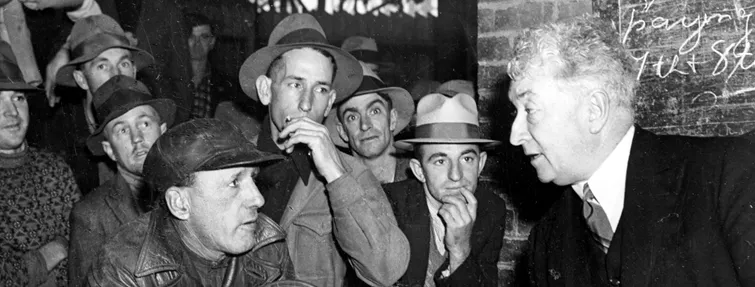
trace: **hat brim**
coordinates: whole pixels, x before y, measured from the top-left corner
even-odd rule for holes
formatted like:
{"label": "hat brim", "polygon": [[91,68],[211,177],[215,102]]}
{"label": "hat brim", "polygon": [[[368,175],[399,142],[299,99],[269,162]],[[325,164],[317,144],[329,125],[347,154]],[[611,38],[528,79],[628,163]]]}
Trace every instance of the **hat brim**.
{"label": "hat brim", "polygon": [[90,61],[106,50],[114,48],[123,48],[132,51],[132,59],[137,70],[146,68],[154,63],[154,57],[144,50],[126,45],[115,45],[111,46],[106,46],[92,53],[84,55],[74,59],[59,69],[56,75],[56,84],[72,87],[76,87],[78,86],[74,78],[73,73],[78,65]]}
{"label": "hat brim", "polygon": [[263,164],[284,159],[283,156],[258,150],[250,141],[249,144],[245,145],[229,150],[224,151],[214,156],[214,157],[200,166],[194,171],[207,171],[224,169],[236,167],[251,166]]}
{"label": "hat brim", "polygon": [[399,149],[410,151],[414,151],[414,145],[419,144],[475,144],[479,145],[481,149],[485,150],[489,150],[501,144],[501,142],[496,140],[482,139],[457,139],[446,138],[448,139],[440,138],[416,138],[412,139],[401,140],[394,143],[394,146]]}
{"label": "hat brim", "polygon": [[[397,111],[397,120],[396,127],[393,132],[394,137],[409,125],[415,108],[414,102],[409,92],[402,88],[396,87],[386,87],[377,89],[356,92],[354,95],[348,98],[374,93],[385,93],[390,97],[392,104],[392,108]],[[338,108],[334,106],[325,120],[325,125],[329,131],[331,139],[335,145],[344,148],[349,148],[348,144],[341,137],[336,128],[338,121],[337,112]]]}
{"label": "hat brim", "polygon": [[240,84],[244,93],[255,101],[259,101],[256,86],[256,81],[259,76],[265,75],[274,59],[288,51],[299,48],[309,47],[313,47],[327,51],[333,56],[336,64],[336,74],[333,80],[332,88],[336,91],[336,95],[335,104],[346,98],[359,88],[361,83],[362,73],[362,68],[357,59],[350,54],[337,47],[321,43],[313,42],[305,42],[303,43],[297,43],[267,46],[255,52],[245,60],[240,69],[239,76]]}
{"label": "hat brim", "polygon": [[25,91],[29,91],[40,92],[44,90],[28,84],[24,82],[0,82],[0,90]]}
{"label": "hat brim", "polygon": [[152,106],[160,116],[161,120],[170,128],[174,122],[176,107],[174,101],[167,99],[155,99],[147,101],[138,102],[123,106],[116,110],[110,113],[87,139],[87,146],[92,154],[96,156],[104,155],[105,153],[102,147],[102,143],[105,139],[103,131],[105,126],[112,120],[124,114],[133,108],[144,105]]}

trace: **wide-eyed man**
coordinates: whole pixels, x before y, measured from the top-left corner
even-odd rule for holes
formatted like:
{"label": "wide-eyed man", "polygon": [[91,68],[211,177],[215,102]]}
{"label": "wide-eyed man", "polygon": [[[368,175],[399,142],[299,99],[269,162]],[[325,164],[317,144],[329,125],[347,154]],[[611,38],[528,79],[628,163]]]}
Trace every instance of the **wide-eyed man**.
{"label": "wide-eyed man", "polygon": [[[159,207],[124,226],[104,247],[87,278],[89,286],[259,286],[293,277],[293,270],[285,242],[285,232],[272,220],[257,210],[266,203],[253,180],[261,165],[281,159],[280,155],[261,152],[233,124],[217,119],[195,119],[178,125],[162,135],[150,150],[144,164],[145,179],[158,195]],[[292,282],[288,285],[278,282],[282,286],[312,286],[301,282]]]}
{"label": "wide-eyed man", "polygon": [[487,151],[501,142],[481,138],[476,104],[471,95],[450,91],[428,94],[420,100],[417,107],[417,125],[413,138],[397,141],[395,145],[400,149],[415,152],[410,165],[415,178],[383,186],[390,199],[399,225],[409,240],[411,248],[411,260],[406,273],[398,282],[398,286],[498,286],[498,262],[505,226],[505,202],[490,189],[478,188],[478,180],[487,159]]}
{"label": "wide-eyed man", "polygon": [[68,218],[74,203],[81,195],[70,168],[60,156],[28,145],[26,139],[30,116],[27,97],[36,94],[41,97],[41,91],[25,82],[9,44],[0,40],[0,235],[0,286],[65,286],[67,278],[65,262],[68,256],[68,239],[69,229]]}
{"label": "wide-eyed man", "polygon": [[90,151],[95,155],[105,155],[116,163],[117,174],[112,178],[85,196],[80,202],[75,205],[71,217],[71,231],[69,269],[69,286],[81,286],[92,263],[104,244],[124,225],[150,210],[152,197],[145,187],[143,176],[143,164],[148,151],[157,139],[172,124],[175,111],[175,104],[170,99],[154,99],[144,84],[129,76],[117,75],[106,82],[94,93],[93,100],[96,113],[99,117],[97,121],[101,123],[87,141]]}
{"label": "wide-eyed man", "polygon": [[406,179],[409,172],[409,158],[398,153],[393,145],[395,135],[402,131],[408,124],[414,111],[414,103],[409,93],[400,87],[388,87],[362,62],[363,76],[361,84],[355,93],[331,110],[325,124],[331,134],[331,138],[336,146],[347,148],[351,151],[351,155],[369,168],[381,183],[388,183]]}
{"label": "wide-eyed man", "polygon": [[567,187],[560,198],[530,234],[530,273],[533,285],[541,286],[755,286],[755,227],[755,158],[746,140],[729,138],[693,138],[678,136],[657,136],[635,125],[634,105],[638,85],[633,58],[623,47],[613,26],[597,17],[588,16],[561,23],[543,25],[526,33],[515,44],[515,57],[508,68],[513,81],[508,95],[517,113],[511,129],[510,143],[522,148],[536,170],[539,180]]}
{"label": "wide-eyed man", "polygon": [[342,286],[349,267],[353,268],[359,278],[371,285],[391,285],[404,273],[409,255],[407,240],[397,225],[389,203],[379,183],[370,170],[354,158],[340,152],[332,142],[329,131],[322,123],[333,105],[354,92],[360,84],[362,69],[355,58],[337,47],[329,45],[320,24],[310,14],[295,14],[285,18],[273,29],[267,46],[255,52],[244,62],[239,75],[242,88],[247,95],[268,107],[269,115],[263,122],[258,144],[261,150],[287,155],[285,160],[262,169],[259,179],[262,192],[268,203],[261,210],[279,222],[287,234],[287,241],[297,278],[319,286]]}

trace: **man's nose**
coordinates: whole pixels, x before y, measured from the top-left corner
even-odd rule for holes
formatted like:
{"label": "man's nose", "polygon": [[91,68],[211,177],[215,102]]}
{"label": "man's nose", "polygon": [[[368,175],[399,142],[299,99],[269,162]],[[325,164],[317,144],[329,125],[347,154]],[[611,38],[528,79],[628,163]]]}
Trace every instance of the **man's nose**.
{"label": "man's nose", "polygon": [[131,133],[130,134],[132,143],[139,143],[143,141],[143,131],[142,131],[138,129],[131,129]]}
{"label": "man's nose", "polygon": [[299,107],[300,110],[304,112],[309,112],[312,108],[313,100],[314,96],[311,90],[305,90],[302,94],[300,98]]}
{"label": "man's nose", "polygon": [[251,186],[247,187],[246,190],[250,207],[258,208],[263,206],[265,203],[265,199],[264,199],[255,183],[252,180]]}
{"label": "man's nose", "polygon": [[460,181],[463,176],[463,172],[460,166],[460,164],[456,163],[451,163],[451,166],[449,172],[449,176],[448,174],[449,179],[455,182]]}
{"label": "man's nose", "polygon": [[370,129],[373,125],[372,124],[372,120],[367,117],[361,117],[360,124],[361,122],[360,127],[362,131],[366,131]]}
{"label": "man's nose", "polygon": [[519,146],[523,144],[530,139],[531,139],[524,116],[519,114],[515,118],[512,124],[511,128],[510,139],[510,143],[515,146]]}

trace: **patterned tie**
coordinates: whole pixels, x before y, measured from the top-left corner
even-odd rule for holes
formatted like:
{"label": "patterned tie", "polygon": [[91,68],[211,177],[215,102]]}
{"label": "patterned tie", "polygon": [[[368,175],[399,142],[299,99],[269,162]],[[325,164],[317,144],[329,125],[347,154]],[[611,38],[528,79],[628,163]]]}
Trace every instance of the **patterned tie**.
{"label": "patterned tie", "polygon": [[613,231],[610,225],[607,215],[598,202],[588,185],[589,184],[584,184],[583,215],[585,218],[589,227],[593,233],[593,239],[600,243],[603,250],[606,254],[613,236]]}

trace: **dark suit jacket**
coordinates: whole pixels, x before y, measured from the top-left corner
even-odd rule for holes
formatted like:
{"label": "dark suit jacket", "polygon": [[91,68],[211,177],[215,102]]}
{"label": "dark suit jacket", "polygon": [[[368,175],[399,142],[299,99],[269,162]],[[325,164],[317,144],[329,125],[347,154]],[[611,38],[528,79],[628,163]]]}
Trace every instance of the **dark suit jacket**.
{"label": "dark suit jacket", "polygon": [[[440,279],[440,272],[447,269],[449,262],[448,258],[435,274],[436,286],[497,286],[498,274],[497,262],[499,258],[505,226],[505,202],[490,190],[482,189],[478,186],[475,196],[478,201],[477,218],[474,224],[471,239],[471,252],[468,258],[448,278]],[[431,224],[423,186],[418,180],[411,178],[404,181],[383,185],[390,201],[399,226],[409,241],[411,252],[410,262],[406,272],[401,278],[396,285],[401,286],[423,286],[427,269],[431,236]]]}
{"label": "dark suit jacket", "polygon": [[86,281],[86,275],[100,250],[111,237],[116,234],[121,226],[135,219],[145,212],[139,211],[146,208],[137,208],[137,203],[122,176],[118,174],[116,176],[88,194],[79,202],[75,204],[70,216],[71,233],[69,243],[68,267],[69,271],[69,287],[82,286]]}
{"label": "dark suit jacket", "polygon": [[[581,211],[582,201],[569,187],[530,235],[529,270],[532,284],[539,286],[595,286],[613,282],[626,286],[755,286],[755,171],[755,158],[747,142],[739,139],[713,138],[695,138],[676,136],[657,136],[637,127],[632,145],[628,165],[624,208],[608,253],[591,257],[591,238]],[[595,257],[604,260],[604,266],[595,266]]]}

